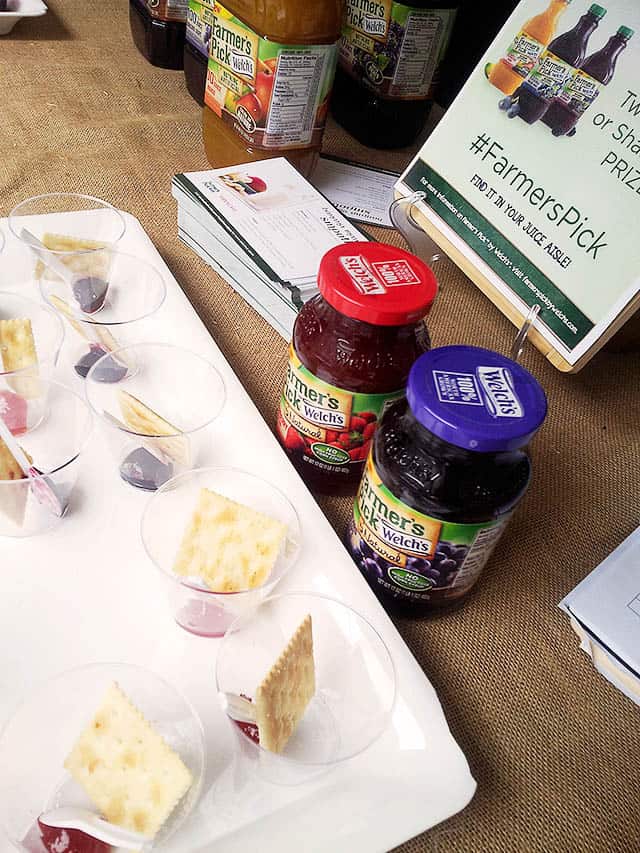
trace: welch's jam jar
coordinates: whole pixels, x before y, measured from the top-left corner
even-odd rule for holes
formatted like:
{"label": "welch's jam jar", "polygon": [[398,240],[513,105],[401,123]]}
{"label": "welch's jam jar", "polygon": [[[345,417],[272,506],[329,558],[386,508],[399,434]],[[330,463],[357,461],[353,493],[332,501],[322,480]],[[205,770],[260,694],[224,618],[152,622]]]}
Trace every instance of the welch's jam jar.
{"label": "welch's jam jar", "polygon": [[417,359],[410,372],[406,397],[392,404],[385,412],[372,443],[346,539],[351,555],[375,593],[388,608],[418,615],[458,602],[470,592],[529,484],[532,471],[526,447],[543,422],[547,411],[546,397],[540,385],[528,371],[510,359],[489,350],[467,346],[450,346],[431,350]]}
{"label": "welch's jam jar", "polygon": [[305,304],[295,320],[286,378],[278,412],[277,431],[279,439],[294,465],[310,487],[325,493],[355,493],[378,421],[387,406],[403,396],[411,365],[431,345],[424,319],[436,295],[437,285],[432,271],[414,255],[389,245],[372,242],[354,242],[337,246],[325,254],[320,265],[318,277],[319,293]]}

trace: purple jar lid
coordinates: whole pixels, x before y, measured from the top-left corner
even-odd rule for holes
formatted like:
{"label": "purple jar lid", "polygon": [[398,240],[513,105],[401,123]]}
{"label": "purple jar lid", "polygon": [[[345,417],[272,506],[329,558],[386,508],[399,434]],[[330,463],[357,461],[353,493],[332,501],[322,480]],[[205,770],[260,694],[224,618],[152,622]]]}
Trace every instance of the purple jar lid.
{"label": "purple jar lid", "polygon": [[462,448],[479,452],[495,452],[512,450],[526,445],[543,423],[547,410],[546,396],[536,379],[525,369],[510,359],[490,350],[468,346],[448,346],[432,350],[419,357],[410,370],[407,391],[408,404],[417,420],[430,431],[445,441]]}

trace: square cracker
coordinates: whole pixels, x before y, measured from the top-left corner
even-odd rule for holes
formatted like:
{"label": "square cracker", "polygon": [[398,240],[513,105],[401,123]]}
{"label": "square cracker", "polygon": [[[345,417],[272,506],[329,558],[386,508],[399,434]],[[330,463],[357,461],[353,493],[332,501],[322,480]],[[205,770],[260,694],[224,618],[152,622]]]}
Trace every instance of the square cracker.
{"label": "square cracker", "polygon": [[[156,439],[152,442],[171,459],[186,467],[190,466],[190,449],[188,436],[176,434],[180,431],[137,398],[124,390],[118,390],[118,398],[123,418],[128,427],[135,432],[143,436]],[[168,438],[158,438],[166,435]]]}
{"label": "square cracker", "polygon": [[[95,276],[107,280],[110,264],[110,255],[109,244],[102,241],[76,238],[61,234],[45,233],[42,237],[41,241],[45,247],[51,251],[69,254],[59,254],[58,259],[74,273]],[[35,273],[36,280],[44,277],[48,279],[59,280],[58,276],[49,270],[45,262],[39,259],[36,264]]]}
{"label": "square cracker", "polygon": [[[23,524],[29,490],[29,483],[22,470],[4,441],[0,437],[0,510],[20,528]],[[32,462],[31,456],[25,453],[30,463]],[[11,485],[1,482],[3,481],[11,481]],[[23,481],[19,484],[15,484],[15,481]]]}
{"label": "square cracker", "polygon": [[202,578],[210,589],[217,592],[236,592],[261,586],[269,576],[280,552],[286,535],[286,525],[280,521],[207,489],[201,489],[198,504],[186,529],[172,569],[177,575]]}
{"label": "square cracker", "polygon": [[7,379],[7,383],[14,390],[26,398],[31,399],[38,396],[40,391],[40,385],[37,379],[37,370],[38,361],[31,321],[27,318],[0,319],[0,354],[4,371],[8,372],[32,368],[33,377],[23,375]]}
{"label": "square cracker", "polygon": [[[72,307],[65,300],[53,294],[49,296],[49,300],[59,313],[63,315],[73,329],[82,337],[87,341],[91,343],[101,343],[107,352],[112,352],[119,348],[119,344],[106,326],[91,322],[84,323],[79,320]],[[95,340],[88,330],[91,329],[95,332]]]}
{"label": "square cracker", "polygon": [[313,653],[312,620],[308,614],[289,641],[286,647],[258,687],[256,695],[256,720],[259,731],[260,746],[280,754],[295,730],[315,692],[315,673]]}
{"label": "square cracker", "polygon": [[94,716],[77,740],[64,764],[76,782],[81,785],[102,815],[109,821],[119,826],[154,837],[193,782],[192,774],[177,754],[154,729],[117,684],[113,682]]}

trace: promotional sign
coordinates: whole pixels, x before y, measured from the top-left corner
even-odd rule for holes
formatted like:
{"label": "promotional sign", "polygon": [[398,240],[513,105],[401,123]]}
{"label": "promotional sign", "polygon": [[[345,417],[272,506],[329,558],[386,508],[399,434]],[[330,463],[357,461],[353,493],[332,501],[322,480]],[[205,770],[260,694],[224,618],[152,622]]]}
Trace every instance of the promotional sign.
{"label": "promotional sign", "polygon": [[523,0],[495,39],[461,93],[395,187],[404,197],[420,190],[425,198],[417,204],[417,215],[424,227],[513,322],[520,325],[533,304],[541,307],[531,339],[559,369],[577,371],[640,305],[640,242],[637,238],[640,192],[640,7],[636,0],[602,0],[604,6],[580,0]]}

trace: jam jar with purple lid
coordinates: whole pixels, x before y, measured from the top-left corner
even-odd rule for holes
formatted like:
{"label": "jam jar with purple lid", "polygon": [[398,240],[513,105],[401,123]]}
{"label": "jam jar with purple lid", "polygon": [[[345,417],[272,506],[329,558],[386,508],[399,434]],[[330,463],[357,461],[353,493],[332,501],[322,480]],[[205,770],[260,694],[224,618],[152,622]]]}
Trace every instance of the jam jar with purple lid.
{"label": "jam jar with purple lid", "polygon": [[541,426],[547,413],[547,401],[541,386],[528,371],[510,359],[492,351],[470,346],[449,346],[431,350],[417,359],[409,374],[406,397],[393,403],[385,412],[375,434],[355,503],[347,538],[348,550],[373,590],[388,610],[419,616],[457,603],[471,591],[531,479],[531,465],[526,446]]}

